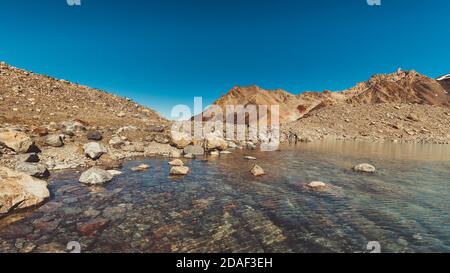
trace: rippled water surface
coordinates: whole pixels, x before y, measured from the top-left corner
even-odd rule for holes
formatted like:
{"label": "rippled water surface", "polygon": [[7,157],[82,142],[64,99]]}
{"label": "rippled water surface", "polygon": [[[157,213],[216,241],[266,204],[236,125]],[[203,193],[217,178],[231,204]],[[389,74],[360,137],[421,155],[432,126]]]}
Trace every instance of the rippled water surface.
{"label": "rippled water surface", "polygon": [[[193,171],[185,177],[176,179],[169,177],[167,159],[160,158],[125,163],[122,175],[116,178],[104,188],[90,188],[77,183],[80,173],[62,173],[54,175],[50,182],[51,200],[40,208],[0,220],[0,252],[26,252],[65,251],[68,241],[78,241],[85,252],[365,252],[368,241],[379,241],[384,252],[450,252],[450,147],[439,145],[421,145],[315,143],[285,147],[279,152],[238,151],[218,158],[209,158],[185,161]],[[375,175],[355,174],[350,170],[353,165],[366,162],[375,165],[379,171]],[[313,181],[322,181],[331,185],[331,190],[324,192],[309,191],[304,185]],[[255,178],[248,172],[255,163],[263,167],[269,175]],[[131,172],[130,168],[143,162],[152,166],[148,172]],[[243,160],[245,154],[257,157],[257,162]]]}

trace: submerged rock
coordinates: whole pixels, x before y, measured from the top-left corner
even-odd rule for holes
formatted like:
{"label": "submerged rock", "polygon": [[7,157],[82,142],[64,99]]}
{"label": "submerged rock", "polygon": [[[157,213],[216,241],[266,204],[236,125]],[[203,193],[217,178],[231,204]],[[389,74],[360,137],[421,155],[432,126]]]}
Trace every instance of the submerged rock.
{"label": "submerged rock", "polygon": [[354,167],[353,168],[354,171],[357,172],[371,173],[375,173],[376,172],[376,168],[373,166],[369,164],[365,163],[361,164],[360,164]]}
{"label": "submerged rock", "polygon": [[17,164],[16,169],[18,171],[29,175],[34,177],[44,179],[42,178],[47,178],[51,175],[50,174],[46,166],[42,164],[36,163],[31,163],[24,162]]}
{"label": "submerged rock", "polygon": [[131,170],[136,171],[145,171],[149,169],[150,167],[149,165],[145,164],[141,164],[141,165],[131,168]]}
{"label": "submerged rock", "polygon": [[122,172],[115,170],[108,170],[106,171],[114,177],[122,174]]}
{"label": "submerged rock", "polygon": [[172,175],[187,175],[189,173],[190,169],[189,167],[183,166],[175,166],[171,168],[170,173]]}
{"label": "submerged rock", "polygon": [[261,176],[265,175],[265,172],[262,167],[258,166],[259,165],[254,165],[252,169],[251,170],[252,175],[255,176]]}
{"label": "submerged rock", "polygon": [[312,182],[307,185],[307,188],[314,190],[320,191],[325,190],[329,187],[328,186],[327,184],[323,182],[315,181],[316,182]]}
{"label": "submerged rock", "polygon": [[106,171],[105,170],[94,167],[93,167],[82,174],[79,180],[81,183],[89,185],[102,185],[112,180],[113,179],[113,175]]}
{"label": "submerged rock", "polygon": [[109,221],[105,219],[101,218],[97,218],[92,220],[91,220],[88,222],[82,223],[78,223],[77,226],[78,231],[84,235],[90,236],[91,235],[95,234],[99,231],[100,231],[107,225]]}
{"label": "submerged rock", "polygon": [[0,167],[0,216],[18,210],[40,205],[46,201],[49,198],[50,194],[47,188],[47,182],[33,178],[29,175],[15,171],[4,167]]}

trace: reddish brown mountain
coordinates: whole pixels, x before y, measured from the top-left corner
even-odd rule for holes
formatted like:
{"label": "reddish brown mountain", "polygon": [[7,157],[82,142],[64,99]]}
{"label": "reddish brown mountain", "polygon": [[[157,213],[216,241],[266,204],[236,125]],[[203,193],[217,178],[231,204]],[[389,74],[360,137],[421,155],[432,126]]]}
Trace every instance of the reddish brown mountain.
{"label": "reddish brown mountain", "polygon": [[[313,111],[317,111],[321,109],[336,105],[341,105],[346,108],[348,105],[365,104],[392,103],[406,103],[445,106],[450,106],[450,97],[449,92],[444,89],[449,87],[450,83],[450,76],[441,78],[439,81],[420,74],[414,71],[405,71],[399,70],[395,73],[389,74],[375,75],[367,81],[357,84],[354,88],[339,92],[306,92],[299,95],[295,95],[279,89],[275,90],[266,90],[257,86],[239,87],[235,87],[215,102],[214,105],[218,105],[224,110],[226,105],[279,105],[280,111],[280,123],[287,123],[298,120]],[[208,109],[204,114],[208,115]]]}
{"label": "reddish brown mountain", "polygon": [[435,105],[441,105],[450,106],[450,96],[439,82],[435,80],[420,74],[414,71],[400,71],[396,73],[385,75],[374,75],[369,81],[359,84],[355,87],[349,90],[344,92],[348,97],[347,102],[352,103],[409,103]]}
{"label": "reddish brown mountain", "polygon": [[[226,94],[213,103],[213,104],[221,107],[224,113],[227,105],[244,105],[242,106],[254,105],[258,106],[263,105],[267,105],[270,110],[270,106],[275,105],[279,105],[280,121],[281,123],[285,123],[297,120],[305,115],[323,101],[327,99],[330,99],[334,101],[342,100],[340,93],[324,92],[307,92],[300,95],[294,95],[280,89],[274,90],[266,90],[256,86],[249,86],[247,87],[234,87]],[[204,114],[205,117],[209,116],[210,113],[207,109]],[[203,118],[207,120],[208,118]]]}

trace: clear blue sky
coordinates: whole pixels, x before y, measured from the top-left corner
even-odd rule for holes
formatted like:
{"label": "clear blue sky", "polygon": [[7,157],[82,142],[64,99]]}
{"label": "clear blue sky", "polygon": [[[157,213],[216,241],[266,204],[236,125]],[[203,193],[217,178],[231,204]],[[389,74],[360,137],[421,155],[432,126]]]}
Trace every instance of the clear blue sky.
{"label": "clear blue sky", "polygon": [[365,0],[156,0],[82,0],[81,7],[69,7],[65,0],[0,0],[0,59],[18,67],[91,86],[132,98],[167,115],[175,104],[193,105],[193,96],[203,96],[205,103],[210,103],[234,86],[256,84],[268,89],[282,88],[293,93],[300,93],[307,90],[339,90],[348,88],[376,73],[390,73],[398,68],[413,69],[432,77],[450,73],[450,0],[381,0],[382,5],[378,7],[368,6]]}

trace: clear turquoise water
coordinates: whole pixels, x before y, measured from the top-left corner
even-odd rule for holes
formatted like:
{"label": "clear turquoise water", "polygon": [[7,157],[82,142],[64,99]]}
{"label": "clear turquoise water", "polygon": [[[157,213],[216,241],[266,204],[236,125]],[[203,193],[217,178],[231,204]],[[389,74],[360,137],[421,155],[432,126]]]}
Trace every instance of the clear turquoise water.
{"label": "clear turquoise water", "polygon": [[[382,252],[450,252],[450,146],[440,145],[411,145],[348,143],[314,143],[283,147],[279,152],[238,151],[218,158],[209,158],[185,161],[192,171],[188,176],[176,179],[169,177],[167,159],[159,158],[124,163],[123,173],[104,188],[90,188],[77,183],[80,173],[62,173],[54,175],[50,182],[51,200],[40,208],[0,220],[0,252],[18,252],[28,248],[34,251],[65,250],[68,242],[78,241],[83,252],[367,252],[366,246],[369,241],[379,241]],[[375,175],[356,174],[351,171],[351,166],[366,162],[375,165],[379,171]],[[312,181],[324,181],[332,187],[328,192],[313,192],[303,186]],[[255,178],[248,172],[255,163],[263,167],[268,174],[263,177]],[[143,162],[152,166],[148,172],[131,172],[130,168]],[[87,234],[79,228],[93,221],[102,222]],[[244,154],[258,157],[256,162],[243,160]]]}

